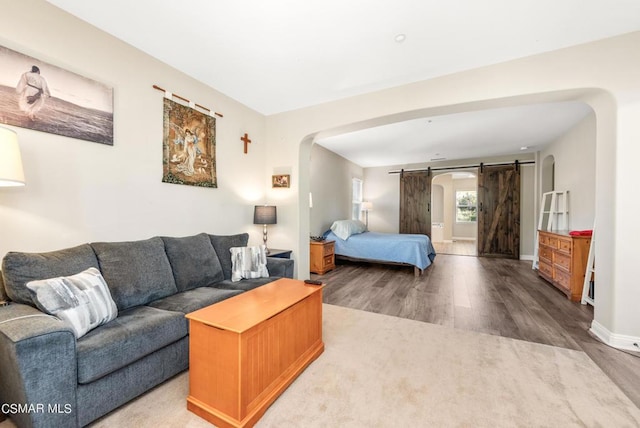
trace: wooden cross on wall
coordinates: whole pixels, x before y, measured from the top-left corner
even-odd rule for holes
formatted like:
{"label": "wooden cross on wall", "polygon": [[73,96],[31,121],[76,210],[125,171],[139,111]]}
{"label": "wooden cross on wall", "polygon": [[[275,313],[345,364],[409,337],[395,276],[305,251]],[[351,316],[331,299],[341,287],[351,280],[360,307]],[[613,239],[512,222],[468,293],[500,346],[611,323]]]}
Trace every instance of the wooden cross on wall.
{"label": "wooden cross on wall", "polygon": [[252,142],[251,141],[248,137],[248,135],[246,132],[243,137],[239,138],[244,142],[244,153],[247,154],[248,152],[248,144]]}

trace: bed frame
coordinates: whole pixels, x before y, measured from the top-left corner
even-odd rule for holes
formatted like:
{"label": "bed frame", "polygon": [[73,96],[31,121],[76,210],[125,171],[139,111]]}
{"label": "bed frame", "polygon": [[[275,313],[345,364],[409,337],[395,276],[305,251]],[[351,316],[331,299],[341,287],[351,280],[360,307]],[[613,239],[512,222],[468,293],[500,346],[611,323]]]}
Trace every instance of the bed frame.
{"label": "bed frame", "polygon": [[341,255],[336,254],[335,256],[336,260],[343,260],[355,262],[375,263],[376,264],[391,265],[400,266],[413,267],[414,271],[414,276],[418,277],[422,275],[426,269],[421,269],[414,265],[406,263],[388,261],[369,259],[356,258],[347,256]]}

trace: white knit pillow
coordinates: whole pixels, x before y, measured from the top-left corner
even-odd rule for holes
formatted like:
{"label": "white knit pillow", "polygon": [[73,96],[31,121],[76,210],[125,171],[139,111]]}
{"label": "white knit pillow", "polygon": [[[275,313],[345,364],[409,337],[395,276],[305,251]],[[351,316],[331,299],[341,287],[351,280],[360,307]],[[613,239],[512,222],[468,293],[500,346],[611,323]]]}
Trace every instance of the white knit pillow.
{"label": "white knit pillow", "polygon": [[31,281],[26,284],[38,308],[47,313],[55,316],[63,321],[73,329],[76,338],[80,338],[89,331],[116,318],[118,313],[116,305],[112,298],[106,283],[99,270],[95,268],[90,268],[82,272],[68,277],[60,277],[41,280]]}
{"label": "white knit pillow", "polygon": [[265,277],[270,277],[266,265],[266,245],[259,245],[261,246],[235,247],[230,248],[232,263],[232,271],[231,280],[235,282],[244,279],[258,278]]}

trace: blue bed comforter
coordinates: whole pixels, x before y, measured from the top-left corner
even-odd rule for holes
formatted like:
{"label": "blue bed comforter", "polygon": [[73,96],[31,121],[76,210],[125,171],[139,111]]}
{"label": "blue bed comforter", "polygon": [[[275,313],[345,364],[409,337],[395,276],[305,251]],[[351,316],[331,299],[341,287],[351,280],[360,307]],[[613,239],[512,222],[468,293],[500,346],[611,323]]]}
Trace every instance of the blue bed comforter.
{"label": "blue bed comforter", "polygon": [[410,234],[400,234],[369,232],[352,235],[345,241],[330,231],[325,235],[326,239],[335,241],[335,254],[354,258],[410,264],[424,270],[432,263],[436,254],[428,235]]}

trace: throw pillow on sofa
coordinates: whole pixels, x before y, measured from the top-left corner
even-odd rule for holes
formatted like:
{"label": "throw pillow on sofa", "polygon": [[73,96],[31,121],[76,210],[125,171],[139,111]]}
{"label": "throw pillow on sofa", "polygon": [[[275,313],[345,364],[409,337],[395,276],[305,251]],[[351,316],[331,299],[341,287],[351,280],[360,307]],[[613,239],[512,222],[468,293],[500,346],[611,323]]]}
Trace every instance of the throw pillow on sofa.
{"label": "throw pillow on sofa", "polygon": [[266,245],[259,246],[241,247],[234,247],[230,248],[232,263],[232,273],[231,280],[236,282],[242,279],[263,278],[270,277],[266,266],[267,262],[266,257]]}
{"label": "throw pillow on sofa", "polygon": [[90,268],[80,273],[66,277],[59,277],[41,280],[31,281],[26,284],[37,307],[44,312],[55,316],[72,328],[76,338],[80,338],[89,331],[116,318],[118,314],[117,308],[104,279],[97,268]]}

